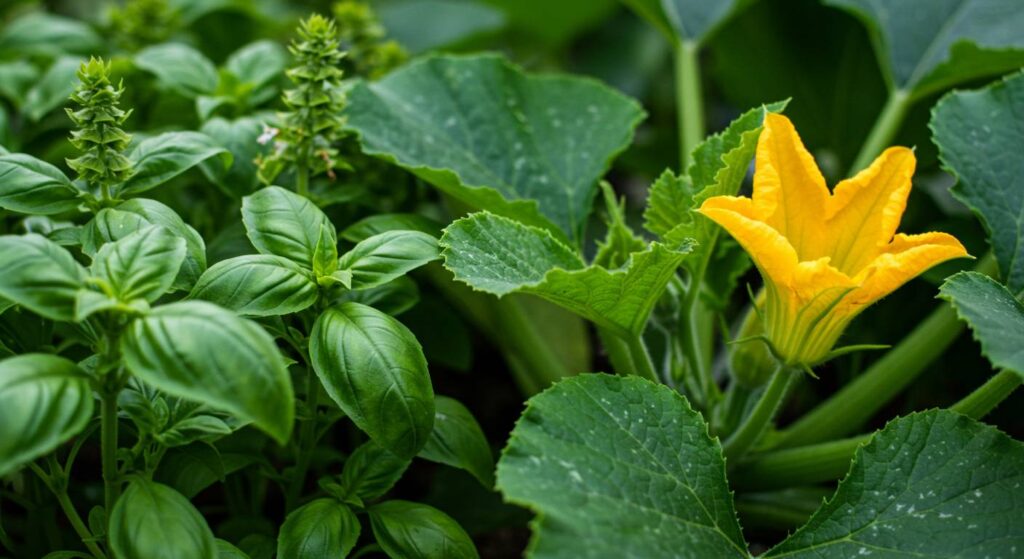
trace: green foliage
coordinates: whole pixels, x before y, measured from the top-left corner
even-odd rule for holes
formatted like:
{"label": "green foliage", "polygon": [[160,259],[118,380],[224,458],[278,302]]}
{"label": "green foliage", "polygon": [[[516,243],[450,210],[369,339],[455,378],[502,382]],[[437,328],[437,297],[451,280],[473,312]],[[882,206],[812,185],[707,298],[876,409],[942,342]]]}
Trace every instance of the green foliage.
{"label": "green foliage", "polygon": [[981,343],[983,353],[995,367],[1008,369],[1024,376],[1024,355],[1020,347],[1020,337],[1024,330],[1024,305],[1007,288],[988,277],[974,272],[962,272],[947,279],[941,289],[941,296],[953,304],[961,318],[967,322],[973,330],[975,338]]}
{"label": "green foliage", "polygon": [[479,555],[472,541],[459,524],[439,510],[429,506],[406,501],[392,500],[375,505],[369,509],[371,524],[378,543],[390,557],[399,557],[413,559],[433,559],[441,557],[455,559],[478,559]]}
{"label": "green foliage", "polygon": [[176,28],[178,21],[177,15],[171,7],[167,0],[127,0],[123,6],[111,8],[109,15],[110,25],[118,40],[122,44],[129,50],[134,50],[149,45],[159,43],[169,38]]}
{"label": "green foliage", "polygon": [[138,478],[130,484],[111,512],[110,519],[110,547],[117,557],[125,559],[176,559],[182,557],[193,557],[197,559],[216,559],[218,555],[213,535],[204,518],[188,500],[176,491],[164,485]]}
{"label": "green foliage", "polygon": [[67,109],[68,115],[77,128],[71,134],[71,143],[84,154],[76,158],[70,159],[66,162],[78,175],[79,179],[106,192],[111,186],[125,182],[133,172],[133,165],[124,154],[131,137],[120,128],[130,115],[131,111],[124,111],[119,106],[120,99],[124,91],[122,86],[115,87],[110,83],[111,63],[93,57],[81,66],[78,73],[79,84],[70,99],[79,106],[76,110]]}
{"label": "green foliage", "polygon": [[278,540],[277,554],[280,559],[320,559],[335,556],[346,556],[353,549],[360,534],[360,523],[348,506],[333,499],[317,499],[292,512],[282,525]]}
{"label": "green foliage", "polygon": [[1018,161],[1011,154],[1024,150],[1024,123],[1018,116],[1024,108],[1024,74],[1019,73],[979,91],[956,92],[944,97],[934,110],[930,124],[943,164],[960,179],[951,191],[954,196],[969,207],[978,217],[986,229],[1004,281],[1011,291],[1019,296],[1024,290],[1024,176],[1019,171]]}
{"label": "green foliage", "polygon": [[[339,36],[342,46],[347,53],[345,64],[353,75],[375,79],[386,74],[406,61],[407,55],[404,49],[397,42],[385,39],[387,34],[373,9],[366,0],[341,0],[333,5],[333,15],[338,24]],[[467,5],[464,9],[474,9],[473,5]]]}
{"label": "green foliage", "polygon": [[479,480],[484,486],[490,488],[494,483],[494,462],[489,445],[479,425],[468,409],[456,400],[439,395],[435,400],[435,416],[433,429],[430,439],[419,453],[420,457],[466,470]]}

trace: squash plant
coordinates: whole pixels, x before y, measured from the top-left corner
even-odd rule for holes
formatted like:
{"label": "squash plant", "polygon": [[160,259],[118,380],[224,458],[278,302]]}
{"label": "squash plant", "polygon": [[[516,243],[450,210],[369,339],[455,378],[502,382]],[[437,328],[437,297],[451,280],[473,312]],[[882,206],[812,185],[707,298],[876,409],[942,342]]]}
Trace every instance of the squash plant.
{"label": "squash plant", "polygon": [[[5,5],[0,40],[0,281],[0,557],[95,558],[560,557],[1011,557],[1023,550],[1024,451],[1006,402],[1024,380],[1024,252],[1020,226],[1024,208],[1024,13],[1014,0],[908,0],[887,7],[868,0],[654,1],[342,0],[300,20],[295,4],[128,0],[100,17],[79,19]],[[562,64],[613,81],[533,70]]]}

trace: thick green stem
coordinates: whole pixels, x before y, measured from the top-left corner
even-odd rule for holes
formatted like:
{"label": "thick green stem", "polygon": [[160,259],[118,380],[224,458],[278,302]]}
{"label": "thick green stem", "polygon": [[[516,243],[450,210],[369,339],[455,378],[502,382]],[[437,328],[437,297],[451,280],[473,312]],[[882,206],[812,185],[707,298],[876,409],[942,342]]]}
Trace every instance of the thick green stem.
{"label": "thick green stem", "polygon": [[101,460],[102,476],[104,483],[104,501],[106,517],[108,524],[112,509],[120,494],[120,477],[117,467],[118,433],[117,404],[117,391],[111,391],[102,394],[101,403]]}
{"label": "thick green stem", "polygon": [[508,351],[515,353],[529,368],[529,373],[544,388],[557,381],[573,374],[548,343],[538,333],[531,323],[521,302],[516,297],[506,297],[495,301],[496,308],[495,317],[497,321],[497,336],[506,340]]}
{"label": "thick green stem", "polygon": [[1021,375],[1012,371],[1004,369],[992,377],[980,387],[954,405],[949,409],[976,419],[984,417],[1015,391],[1022,383]]}
{"label": "thick green stem", "polygon": [[316,423],[319,392],[319,380],[308,359],[304,350],[302,356],[307,370],[306,379],[306,406],[310,417],[304,420],[300,428],[297,450],[296,464],[291,476],[286,495],[286,511],[292,511],[300,498],[311,460],[312,453],[316,444]]}
{"label": "thick green stem", "polygon": [[704,139],[705,129],[702,84],[698,57],[699,47],[693,42],[681,41],[676,45],[675,52],[677,108],[680,149],[680,159],[683,170],[689,165],[693,149]]}
{"label": "thick green stem", "polygon": [[716,408],[713,423],[713,432],[720,436],[727,435],[733,432],[739,424],[748,405],[754,394],[754,390],[738,382],[733,382],[725,393],[721,405]]}
{"label": "thick green stem", "polygon": [[[944,302],[926,318],[907,336],[857,378],[785,430],[781,431],[775,441],[777,447],[784,448],[808,445],[848,435],[857,431],[876,413],[912,382],[955,341],[965,327],[949,304]],[[989,275],[996,273],[995,260],[990,254],[979,261],[976,270]]]}
{"label": "thick green stem", "polygon": [[780,365],[749,415],[744,420],[737,429],[723,445],[723,451],[727,459],[735,461],[740,459],[760,438],[772,421],[784,398],[793,377],[792,371],[784,365]]}
{"label": "thick green stem", "polygon": [[308,168],[302,164],[296,165],[296,193],[304,197],[308,197],[308,191],[309,175]]}
{"label": "thick green stem", "polygon": [[887,102],[875,123],[869,135],[853,163],[848,174],[850,176],[869,166],[872,160],[880,154],[892,141],[898,132],[913,101],[907,92],[898,89],[891,92]]}
{"label": "thick green stem", "polygon": [[640,334],[625,339],[627,344],[634,368],[634,374],[655,382],[660,382],[651,357],[641,334]]}
{"label": "thick green stem", "polygon": [[[736,489],[745,490],[753,489],[766,490],[825,482],[838,479],[846,474],[856,450],[870,439],[871,433],[840,440],[773,451],[756,456],[740,465],[735,471],[730,473],[730,480]],[[1021,376],[1011,371],[1002,370],[969,395],[949,408],[977,420],[981,419],[1013,393],[1022,383]]]}
{"label": "thick green stem", "polygon": [[805,523],[820,506],[823,500],[832,494],[831,490],[809,487],[774,492],[746,494],[736,500],[736,508],[744,529],[757,529],[790,530]]}

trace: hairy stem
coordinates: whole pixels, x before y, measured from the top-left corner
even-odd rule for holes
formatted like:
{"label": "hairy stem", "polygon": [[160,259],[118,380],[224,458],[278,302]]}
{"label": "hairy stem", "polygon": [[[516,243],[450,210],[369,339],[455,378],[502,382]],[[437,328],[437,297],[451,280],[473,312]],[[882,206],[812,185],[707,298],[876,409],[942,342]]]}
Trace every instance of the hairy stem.
{"label": "hairy stem", "polygon": [[793,378],[793,372],[784,365],[779,365],[751,412],[743,421],[732,435],[723,443],[723,451],[727,459],[735,461],[739,459],[756,443],[772,421],[784,398],[788,388]]}
{"label": "hairy stem", "polygon": [[680,148],[680,160],[683,170],[688,166],[693,149],[704,139],[705,129],[702,85],[698,55],[699,47],[693,42],[681,41],[676,45],[675,52],[677,111]]}
{"label": "hairy stem", "polygon": [[907,92],[898,89],[892,91],[884,107],[850,169],[847,175],[852,175],[867,167],[891,142],[898,132],[913,101]]}

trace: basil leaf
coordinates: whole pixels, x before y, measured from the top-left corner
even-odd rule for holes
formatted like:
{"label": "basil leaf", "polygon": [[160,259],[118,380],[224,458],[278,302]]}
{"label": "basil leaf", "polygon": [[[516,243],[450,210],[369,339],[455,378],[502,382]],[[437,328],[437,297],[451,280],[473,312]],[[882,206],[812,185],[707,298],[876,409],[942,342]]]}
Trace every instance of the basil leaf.
{"label": "basil leaf", "polygon": [[288,51],[275,41],[267,40],[260,40],[248,44],[232,53],[224,63],[224,68],[242,81],[251,84],[253,89],[257,89],[277,79],[285,70],[289,61]]}
{"label": "basil leaf", "polygon": [[9,22],[0,34],[0,52],[12,52],[18,57],[39,56],[52,57],[64,54],[87,54],[101,51],[104,44],[100,37],[87,24],[68,18],[40,12],[26,14]]}
{"label": "basil leaf", "polygon": [[113,552],[120,559],[178,559],[186,557],[197,559],[217,559],[218,554],[213,534],[203,517],[184,496],[167,486],[140,478],[135,478],[118,500],[111,511],[108,542]]}
{"label": "basil leaf", "polygon": [[81,193],[68,178],[57,168],[45,162],[25,154],[7,154],[0,156],[0,207],[15,212],[43,215],[49,215],[76,210],[80,204],[79,197]]}
{"label": "basil leaf", "polygon": [[77,72],[83,61],[77,57],[62,57],[54,61],[45,72],[26,94],[22,111],[32,121],[38,121],[53,110],[67,102],[68,97],[73,93]]}
{"label": "basil leaf", "polygon": [[244,198],[242,202],[242,215],[248,237],[257,251],[290,259],[306,269],[312,270],[315,253],[322,227],[326,229],[328,236],[336,244],[336,235],[334,227],[324,213],[308,199],[280,187],[270,186]]}
{"label": "basil leaf", "polygon": [[404,213],[395,213],[391,214],[376,214],[362,219],[344,229],[338,236],[353,243],[358,243],[370,237],[389,231],[397,230],[418,231],[429,234],[435,237],[440,235],[442,226],[436,221],[418,214]]}
{"label": "basil leaf", "polygon": [[272,144],[262,145],[257,141],[265,126],[259,118],[244,117],[233,120],[216,117],[202,124],[200,132],[212,138],[216,144],[225,147],[235,156],[229,168],[225,168],[221,161],[216,159],[206,160],[199,165],[207,178],[232,198],[240,198],[255,191],[259,186],[259,181],[255,159],[270,152]]}
{"label": "basil leaf", "polygon": [[358,290],[376,287],[387,283],[415,269],[440,258],[437,239],[429,234],[417,231],[407,231],[395,230],[378,234],[361,241],[352,249],[341,257],[338,264],[341,269],[351,271],[352,275],[352,289]]}
{"label": "basil leaf", "polygon": [[155,75],[163,85],[189,98],[205,93],[210,93],[216,88],[218,81],[217,71],[213,64],[199,52],[191,47],[180,43],[164,43],[148,47],[137,53],[134,58],[134,63],[140,68]]}
{"label": "basil leaf", "polygon": [[277,555],[278,559],[327,559],[337,557],[346,557],[354,547],[361,531],[359,520],[347,505],[331,498],[321,498],[310,502],[290,513],[281,528],[278,538]]}
{"label": "basil leaf", "polygon": [[532,76],[493,54],[472,56],[432,56],[406,65],[377,82],[360,82],[351,90],[347,114],[349,128],[359,135],[364,152],[395,162],[464,203],[550,230],[561,238],[579,244],[598,182],[615,156],[629,145],[635,127],[645,114],[637,102],[591,80],[565,76]]}
{"label": "basil leaf", "polygon": [[121,345],[126,365],[130,371],[147,383],[172,395],[206,404],[251,422],[282,444],[289,438],[294,420],[294,394],[284,361],[271,336],[255,323],[238,317],[231,312],[206,302],[186,301],[161,306],[130,324],[122,338]]}
{"label": "basil leaf", "polygon": [[93,398],[88,375],[74,363],[58,356],[42,354],[27,354],[0,360],[0,478],[24,464],[49,453],[82,430],[92,417]]}
{"label": "basil leaf", "polygon": [[349,418],[373,439],[402,458],[412,457],[423,448],[429,438],[434,422],[434,397],[426,362],[419,343],[406,327],[393,318],[365,305],[349,302],[331,307],[317,318],[310,335],[310,356],[315,370],[327,392]]}
{"label": "basil leaf", "polygon": [[529,507],[538,512],[531,550],[536,559],[615,556],[626,557],[749,558],[725,475],[725,464],[719,443],[709,437],[707,425],[682,396],[668,388],[637,377],[586,374],[561,381],[548,390],[530,399],[498,464],[497,485],[509,501]]}
{"label": "basil leaf", "polygon": [[68,251],[36,233],[22,236],[5,235],[0,237],[0,296],[52,320],[71,321],[75,316],[75,301],[78,290],[83,286],[85,272]]}
{"label": "basil leaf", "polygon": [[437,395],[435,399],[435,412],[434,427],[430,439],[418,455],[423,458],[468,471],[486,487],[491,488],[494,483],[494,459],[485,435],[476,420],[468,409],[455,399]]}
{"label": "basil leaf", "polygon": [[205,161],[219,156],[222,168],[227,169],[231,166],[233,157],[230,152],[215,143],[213,139],[199,132],[187,131],[183,132],[169,132],[147,138],[137,143],[129,149],[127,156],[134,166],[134,171],[127,181],[118,187],[119,196],[135,195],[149,190],[166,182]]}
{"label": "basil leaf", "polygon": [[246,255],[222,261],[209,268],[198,281],[190,296],[194,299],[206,300],[245,316],[271,316],[289,314],[301,311],[315,303],[319,294],[317,285],[310,273],[288,259],[267,255]]}
{"label": "basil leaf", "polygon": [[458,523],[442,512],[430,506],[406,501],[392,500],[375,505],[369,509],[371,524],[377,542],[392,559],[478,559],[479,555],[471,539]]}
{"label": "basil leaf", "polygon": [[153,225],[131,234],[117,241],[103,245],[96,254],[90,269],[92,275],[108,284],[114,296],[120,301],[126,303],[139,298],[151,303],[169,290],[185,258],[186,252],[186,242],[163,227]]}
{"label": "basil leaf", "polygon": [[404,473],[412,460],[400,458],[393,453],[371,439],[361,445],[346,459],[340,479],[339,497],[357,506],[361,506],[365,503],[379,498],[389,491]]}

